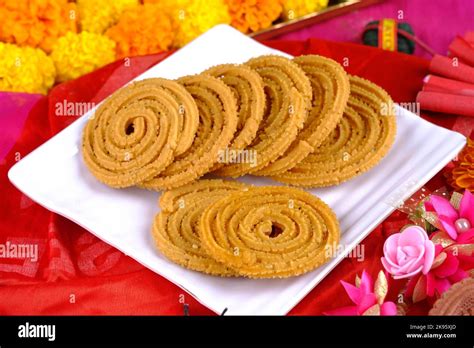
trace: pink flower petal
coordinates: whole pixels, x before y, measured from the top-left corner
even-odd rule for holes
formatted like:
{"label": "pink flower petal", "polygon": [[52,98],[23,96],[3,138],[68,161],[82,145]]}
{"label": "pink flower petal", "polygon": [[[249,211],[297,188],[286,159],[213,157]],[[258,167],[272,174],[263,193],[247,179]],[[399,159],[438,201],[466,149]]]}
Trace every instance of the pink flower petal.
{"label": "pink flower petal", "polygon": [[434,243],[430,240],[426,240],[425,243],[425,249],[424,262],[423,266],[422,271],[423,274],[427,274],[431,268],[432,265],[434,261],[435,255],[435,247]]}
{"label": "pink flower petal", "polygon": [[368,293],[362,297],[357,307],[358,307],[358,312],[362,314],[363,313],[369,308],[376,304],[377,302],[375,294],[371,293]]}
{"label": "pink flower petal", "polygon": [[450,276],[456,272],[459,266],[459,262],[458,259],[448,252],[445,260],[440,266],[436,267],[433,271],[436,277],[440,278],[444,278]]}
{"label": "pink flower petal", "polygon": [[406,272],[412,272],[416,269],[417,269],[424,264],[424,256],[425,254],[424,245],[422,246],[418,246],[417,249],[417,255],[416,257],[412,257],[413,261],[413,262],[406,270]]}
{"label": "pink flower petal", "polygon": [[448,278],[451,283],[456,283],[470,276],[469,275],[466,271],[465,271],[461,269],[458,269],[455,273]]}
{"label": "pink flower petal", "polygon": [[387,258],[383,258],[386,260],[387,264],[394,268],[398,268],[399,267],[397,263],[396,262],[396,258],[395,261],[393,261],[389,258],[385,257]]}
{"label": "pink flower petal", "polygon": [[411,246],[403,246],[402,249],[404,252],[408,257],[417,257],[420,253],[420,248],[416,246],[413,246],[409,245]]}
{"label": "pink flower petal", "polygon": [[470,191],[466,189],[460,203],[459,213],[460,217],[465,218],[470,221],[472,226],[474,227],[474,197]]}
{"label": "pink flower petal", "polygon": [[400,236],[398,245],[401,246],[409,246],[424,245],[424,240],[428,238],[427,237],[426,233],[423,228],[422,228],[418,226],[410,226],[403,231]]}
{"label": "pink flower petal", "polygon": [[355,286],[351,284],[341,280],[341,283],[343,286],[350,299],[351,299],[353,303],[357,305],[360,301],[361,295],[361,290]]}
{"label": "pink flower petal", "polygon": [[408,257],[404,251],[402,247],[398,247],[397,250],[397,256],[396,261],[398,265],[403,265],[408,261]]}
{"label": "pink flower petal", "polygon": [[431,195],[429,201],[425,202],[425,206],[428,211],[435,211],[439,215],[443,215],[454,222],[458,217],[458,213],[454,207],[450,203],[447,199],[436,195]]}
{"label": "pink flower petal", "polygon": [[367,294],[372,292],[373,290],[373,281],[371,276],[364,270],[362,273],[360,285],[360,288],[362,292],[362,294]]}
{"label": "pink flower petal", "polygon": [[381,260],[381,262],[383,266],[387,272],[393,275],[397,274],[397,271],[398,267],[396,267],[392,264],[391,264],[389,260],[384,257],[382,257]]}
{"label": "pink flower petal", "polygon": [[474,243],[474,228],[472,228],[466,232],[459,234],[458,233],[458,237],[456,241],[460,244],[470,244]]}
{"label": "pink flower petal", "polygon": [[384,302],[381,306],[381,315],[384,316],[392,316],[397,314],[397,308],[394,302]]}
{"label": "pink flower petal", "polygon": [[451,287],[451,283],[446,279],[437,279],[436,282],[436,292],[440,295],[446,291]]}
{"label": "pink flower petal", "polygon": [[411,267],[416,260],[415,259],[412,259],[408,260],[400,266],[398,268],[397,273],[399,274],[403,274],[407,273],[408,269]]}
{"label": "pink flower petal", "polygon": [[401,279],[413,277],[415,275],[421,272],[422,270],[422,266],[419,266],[419,268],[414,270],[414,271],[407,273],[399,273],[392,278],[396,279]]}
{"label": "pink flower petal", "polygon": [[384,249],[384,256],[392,261],[396,261],[396,252],[397,250],[400,233],[396,233],[388,237],[385,241],[383,251]]}
{"label": "pink flower petal", "polygon": [[449,218],[443,215],[439,215],[438,218],[446,233],[454,240],[456,240],[458,235],[458,234],[454,226],[454,221],[453,221]]}

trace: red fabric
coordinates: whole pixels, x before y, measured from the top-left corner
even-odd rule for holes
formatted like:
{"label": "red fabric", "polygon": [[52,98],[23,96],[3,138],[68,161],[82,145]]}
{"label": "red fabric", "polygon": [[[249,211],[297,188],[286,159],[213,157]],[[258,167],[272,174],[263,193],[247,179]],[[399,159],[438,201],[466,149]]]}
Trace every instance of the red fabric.
{"label": "red fabric", "polygon": [[[10,152],[0,165],[0,222],[0,244],[8,241],[37,242],[40,247],[40,261],[36,264],[0,259],[0,289],[0,314],[35,314],[39,315],[56,314],[137,314],[182,315],[183,311],[180,295],[184,293],[184,301],[188,303],[191,315],[207,315],[213,313],[176,286],[95,237],[70,221],[44,209],[16,190],[7,179],[7,172],[19,157],[24,156],[73,121],[75,117],[59,117],[54,115],[55,105],[64,101],[97,102],[128,81],[161,60],[166,55],[153,55],[144,57],[132,58],[129,65],[119,61],[78,79],[58,86],[52,90],[49,96],[41,99],[31,111],[20,136]],[[412,56],[351,44],[344,44],[312,39],[305,42],[278,41],[266,43],[270,46],[294,54],[315,53],[330,57],[345,65],[348,72],[362,76],[383,86],[397,102],[413,102],[422,85],[422,79],[427,74],[429,62]],[[346,259],[298,305],[289,314],[320,314],[324,311],[351,304],[338,280],[353,282],[354,276],[365,268],[374,276],[381,268],[380,260],[384,239],[408,222],[402,213],[394,213],[364,240],[365,260],[359,263],[354,259]],[[445,118],[434,116],[429,119],[450,129],[456,121],[455,117]],[[438,174],[427,187],[435,189],[443,185],[442,177]],[[402,283],[394,283],[388,300],[396,300],[396,295]],[[426,307],[420,306],[414,313],[426,313]]]}

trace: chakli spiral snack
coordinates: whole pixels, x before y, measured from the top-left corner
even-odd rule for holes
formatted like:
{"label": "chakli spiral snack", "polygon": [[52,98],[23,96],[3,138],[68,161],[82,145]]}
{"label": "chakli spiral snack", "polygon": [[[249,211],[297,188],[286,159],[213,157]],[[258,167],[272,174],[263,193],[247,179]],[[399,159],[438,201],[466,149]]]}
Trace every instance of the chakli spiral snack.
{"label": "chakli spiral snack", "polygon": [[199,220],[199,232],[202,244],[210,256],[233,269],[241,275],[253,278],[281,278],[299,275],[310,271],[326,262],[330,256],[330,251],[338,245],[340,232],[336,216],[326,204],[311,194],[295,188],[267,186],[269,187],[251,187],[245,192],[232,192],[211,204],[202,214]]}
{"label": "chakli spiral snack", "polygon": [[459,282],[454,284],[446,291],[442,295],[434,304],[432,308],[429,312],[429,315],[434,316],[441,316],[454,315],[458,316],[463,315],[474,315],[474,275],[471,270],[471,276],[466,278]]}
{"label": "chakli spiral snack", "polygon": [[218,180],[200,180],[194,183],[189,184],[173,190],[167,191],[161,196],[160,201],[161,212],[155,217],[152,232],[157,248],[169,259],[176,263],[189,269],[219,276],[234,276],[238,274],[230,268],[209,256],[202,246],[197,229],[197,225],[203,210],[213,202],[232,192],[240,192],[248,189],[248,185],[239,182]]}
{"label": "chakli spiral snack", "polygon": [[311,105],[312,92],[309,80],[299,66],[286,58],[278,56],[261,56],[250,60],[245,64],[257,72],[263,78],[267,104],[262,123],[255,139],[245,150],[257,153],[258,159],[257,163],[237,163],[229,164],[215,172],[218,175],[235,177],[250,173],[257,173],[284,153],[294,140],[302,127],[307,117],[307,113]]}
{"label": "chakli spiral snack", "polygon": [[336,126],[341,118],[349,96],[350,91],[349,78],[343,68],[336,62],[330,59],[316,55],[305,55],[293,59],[294,62],[298,64],[308,77],[311,83],[312,89],[312,107],[309,113],[303,129],[300,131],[295,140],[287,150],[284,155],[257,173],[259,175],[263,175],[268,176],[280,174],[290,169],[300,162],[314,150],[328,135]]}
{"label": "chakli spiral snack", "polygon": [[238,121],[235,98],[231,90],[221,80],[205,74],[183,77],[178,80],[193,97],[198,108],[200,121],[198,129],[191,148],[179,156],[175,157],[174,161],[159,175],[141,183],[141,187],[157,190],[169,189],[181,186],[191,182],[206,174],[217,161],[219,151],[228,147],[232,140],[237,127]]}
{"label": "chakli spiral snack", "polygon": [[343,116],[337,127],[317,149],[289,171],[272,177],[278,181],[298,186],[315,187],[336,185],[362,173],[374,166],[386,155],[394,141],[396,130],[396,120],[392,110],[393,103],[389,95],[380,87],[362,78],[350,76],[351,94]]}
{"label": "chakli spiral snack", "polygon": [[[191,95],[181,86],[176,82],[163,79],[148,79],[127,86],[116,92],[103,103],[88,122],[83,132],[83,158],[86,165],[96,178],[107,185],[118,188],[131,186],[155,176],[162,172],[172,161],[178,144],[186,144],[178,141],[183,137],[194,137],[195,129],[193,118],[197,118],[197,110]],[[186,105],[186,110],[184,115],[180,113],[181,105]],[[192,126],[181,127],[184,124]]]}
{"label": "chakli spiral snack", "polygon": [[222,167],[222,163],[237,161],[243,154],[238,152],[247,147],[255,138],[264,114],[265,104],[265,96],[263,82],[260,76],[254,71],[245,65],[223,64],[208,69],[204,73],[221,79],[225,84],[231,88],[237,101],[238,117],[239,118],[236,132],[233,141],[227,150],[228,152],[224,157],[225,161],[220,161],[214,168]]}
{"label": "chakli spiral snack", "polygon": [[177,145],[174,152],[176,156],[180,155],[190,148],[193,142],[199,123],[199,115],[197,106],[193,99],[183,86],[173,81],[155,78],[156,79],[149,79],[142,81],[136,82],[137,87],[144,83],[147,87],[151,84],[164,88],[173,95],[176,100],[179,104],[179,136]]}

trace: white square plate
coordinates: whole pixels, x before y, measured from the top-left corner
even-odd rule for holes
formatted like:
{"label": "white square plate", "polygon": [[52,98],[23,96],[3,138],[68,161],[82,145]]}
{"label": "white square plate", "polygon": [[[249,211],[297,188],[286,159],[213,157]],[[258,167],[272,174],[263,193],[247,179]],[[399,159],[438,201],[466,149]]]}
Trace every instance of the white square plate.
{"label": "white square plate", "polygon": [[[209,276],[185,269],[170,262],[154,248],[150,232],[151,221],[158,211],[157,202],[159,194],[136,188],[116,190],[99,183],[88,171],[82,161],[80,146],[82,129],[93,109],[70,126],[38,148],[15,165],[9,172],[9,178],[16,187],[41,205],[75,222],[100,238],[185,290],[206,306],[219,314],[227,307],[229,314],[257,314],[280,315],[286,314],[340,262],[344,254],[338,256],[325,265],[305,275],[293,278],[268,280],[230,279]],[[309,190],[330,205],[339,218],[342,232],[341,242],[347,253],[353,248],[393,211],[397,201],[411,195],[447,164],[462,148],[466,141],[462,135],[436,126],[403,109],[399,109],[397,138],[394,146],[380,164],[370,171],[337,187]],[[252,57],[270,53],[288,55],[262,45],[227,26],[220,24],[137,78],[136,80],[153,77],[177,78],[184,75],[198,73],[213,65],[223,63],[241,63]],[[278,184],[269,180],[247,176],[241,180],[255,184]]]}

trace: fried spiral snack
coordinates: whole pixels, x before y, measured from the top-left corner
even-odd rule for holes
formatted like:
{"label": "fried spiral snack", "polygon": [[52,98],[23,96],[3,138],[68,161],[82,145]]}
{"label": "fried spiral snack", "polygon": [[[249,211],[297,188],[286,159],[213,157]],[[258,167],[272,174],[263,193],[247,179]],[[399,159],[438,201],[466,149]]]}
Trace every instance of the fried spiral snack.
{"label": "fried spiral snack", "polygon": [[179,122],[178,126],[179,132],[178,142],[175,151],[175,157],[183,153],[191,147],[199,124],[199,115],[197,106],[193,99],[183,86],[173,81],[155,78],[136,82],[136,86],[144,85],[148,86],[152,83],[156,84],[171,93],[179,104]]}
{"label": "fried spiral snack", "polygon": [[284,153],[294,140],[302,127],[307,117],[307,113],[310,107],[312,94],[310,81],[301,69],[289,59],[278,56],[261,56],[250,60],[244,64],[257,72],[263,79],[267,105],[260,128],[255,139],[245,150],[252,151],[258,155],[257,163],[237,163],[229,164],[215,171],[216,175],[236,177],[249,173],[257,172],[275,160]]}
{"label": "fried spiral snack", "polygon": [[[238,122],[237,129],[233,140],[228,149],[232,151],[238,151],[246,148],[255,138],[264,114],[265,104],[265,96],[263,82],[260,76],[254,71],[245,65],[223,64],[208,69],[204,73],[221,79],[225,84],[231,88],[237,101]],[[223,164],[218,164],[215,169],[219,168]]]}
{"label": "fried spiral snack", "polygon": [[207,173],[217,161],[219,151],[228,147],[232,140],[237,127],[238,121],[235,98],[231,90],[220,80],[208,75],[195,75],[181,78],[177,81],[182,84],[194,99],[199,111],[199,126],[191,148],[181,155],[176,157],[173,162],[161,174],[139,184],[145,188],[157,190],[170,189],[184,185],[193,181]]}
{"label": "fried spiral snack", "polygon": [[218,261],[229,266],[241,275],[253,278],[281,278],[299,275],[310,271],[326,262],[330,256],[329,250],[337,246],[340,233],[337,218],[330,208],[318,198],[307,192],[294,188],[269,186],[267,187],[252,187],[243,192],[232,192],[211,204],[202,214],[199,220],[199,231],[201,242],[208,254]]}
{"label": "fried spiral snack", "polygon": [[197,225],[202,212],[207,206],[231,192],[239,192],[248,189],[248,185],[238,182],[218,180],[200,180],[200,181],[166,192],[160,197],[160,206],[162,210],[155,218],[152,230],[152,234],[158,249],[170,260],[189,269],[219,276],[235,276],[238,274],[227,266],[209,256],[202,246],[197,229]]}
{"label": "fried spiral snack", "polygon": [[303,129],[300,131],[295,140],[287,150],[285,154],[269,165],[255,174],[269,176],[280,174],[292,168],[313,152],[337,125],[343,114],[350,92],[349,77],[341,66],[336,62],[330,59],[316,55],[304,55],[293,59],[309,78],[312,88],[312,105]]}
{"label": "fried spiral snack", "polygon": [[272,177],[273,179],[292,185],[310,187],[316,187],[336,185],[360,174],[375,166],[388,152],[395,139],[396,127],[396,120],[392,110],[393,103],[389,95],[380,87],[362,78],[350,76],[351,94],[343,116],[337,127],[317,149],[289,171]]}
{"label": "fried spiral snack", "polygon": [[[133,83],[119,90],[106,100],[97,110],[94,115],[88,122],[83,132],[82,150],[84,162],[95,177],[100,181],[110,186],[118,188],[131,186],[155,176],[162,172],[172,161],[178,145],[186,143],[179,140],[183,137],[194,137],[195,130],[193,125],[193,118],[197,118],[197,109],[191,95],[181,86],[176,82],[163,79],[149,79]],[[180,134],[182,124],[188,125],[186,129],[187,133]],[[180,113],[181,105],[186,105],[186,111],[184,115]]]}

